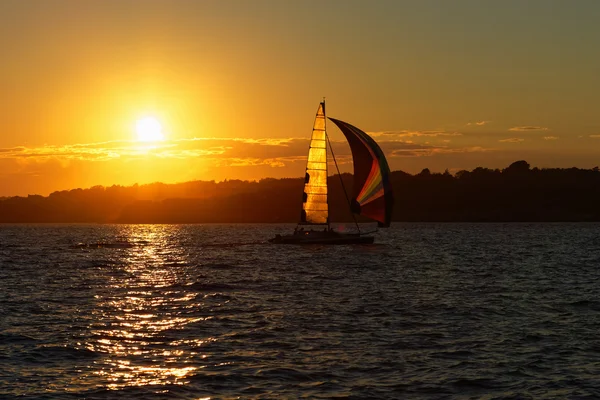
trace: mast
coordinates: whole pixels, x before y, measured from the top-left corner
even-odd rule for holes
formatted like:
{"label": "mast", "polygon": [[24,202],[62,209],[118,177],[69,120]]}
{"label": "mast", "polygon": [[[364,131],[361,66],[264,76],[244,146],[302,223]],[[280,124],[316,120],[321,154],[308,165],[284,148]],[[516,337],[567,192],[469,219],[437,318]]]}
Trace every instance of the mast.
{"label": "mast", "polygon": [[[328,170],[327,149],[327,144],[329,140],[327,133],[327,127],[326,129],[327,121],[325,103],[325,97],[323,97],[323,101],[322,102],[323,106],[324,124],[325,137],[326,141],[325,143],[326,151],[325,168],[326,182],[328,182]],[[329,231],[330,229],[330,224],[329,213],[327,216],[327,227]],[[327,196],[327,206],[329,209],[329,196]]]}

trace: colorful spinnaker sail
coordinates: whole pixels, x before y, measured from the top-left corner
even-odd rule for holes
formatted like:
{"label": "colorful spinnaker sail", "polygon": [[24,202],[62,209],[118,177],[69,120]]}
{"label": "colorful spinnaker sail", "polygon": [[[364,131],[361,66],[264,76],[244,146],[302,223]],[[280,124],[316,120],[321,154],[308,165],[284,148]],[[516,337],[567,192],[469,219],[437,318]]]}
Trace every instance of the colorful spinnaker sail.
{"label": "colorful spinnaker sail", "polygon": [[336,124],[345,136],[350,146],[352,154],[354,167],[354,175],[353,194],[351,208],[354,213],[368,217],[378,222],[380,227],[389,227],[392,218],[393,198],[392,188],[390,180],[390,171],[385,157],[379,145],[366,133],[352,125],[337,119],[328,118]]}

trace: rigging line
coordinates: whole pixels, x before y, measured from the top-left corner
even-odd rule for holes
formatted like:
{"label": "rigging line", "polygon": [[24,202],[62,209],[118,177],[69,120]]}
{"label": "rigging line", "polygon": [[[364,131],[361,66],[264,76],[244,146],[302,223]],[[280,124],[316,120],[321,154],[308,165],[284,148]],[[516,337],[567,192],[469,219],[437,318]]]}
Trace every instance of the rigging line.
{"label": "rigging line", "polygon": [[[337,162],[328,136],[327,133],[325,135],[327,139],[332,156],[333,159],[338,173],[345,197],[348,203],[349,207],[351,207],[351,205],[345,186],[343,182]],[[353,219],[359,233],[360,235],[360,229],[355,216],[353,212],[351,212]]]}
{"label": "rigging line", "polygon": [[[330,200],[328,191],[328,184],[327,180],[328,174],[327,151],[327,144],[326,140],[323,140],[325,145],[325,160],[324,164],[325,168],[325,184],[327,195],[326,199],[327,207],[327,216],[326,220],[327,226],[327,230],[330,231],[331,230],[329,213],[330,205]],[[325,104],[325,97],[323,97],[322,105],[323,109],[323,131],[327,140],[327,122]]]}

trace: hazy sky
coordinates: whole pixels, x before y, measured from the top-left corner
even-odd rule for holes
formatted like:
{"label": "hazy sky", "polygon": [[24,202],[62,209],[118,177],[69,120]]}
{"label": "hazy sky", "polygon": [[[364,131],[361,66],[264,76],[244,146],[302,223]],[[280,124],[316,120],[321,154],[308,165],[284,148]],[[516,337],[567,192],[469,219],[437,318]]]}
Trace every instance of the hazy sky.
{"label": "hazy sky", "polygon": [[[391,168],[415,173],[426,167],[434,171],[504,167],[522,158],[539,167],[592,167],[600,164],[600,0],[460,0],[286,1],[246,0],[242,1],[0,0],[0,195],[47,194],[54,190],[100,185],[257,178],[303,176],[308,140],[319,101],[326,96],[328,115],[345,120],[372,134],[385,152]],[[154,116],[161,124],[166,140],[155,145],[137,141],[135,122],[145,116]],[[340,132],[330,124],[328,129],[345,170],[349,170],[349,151]]]}

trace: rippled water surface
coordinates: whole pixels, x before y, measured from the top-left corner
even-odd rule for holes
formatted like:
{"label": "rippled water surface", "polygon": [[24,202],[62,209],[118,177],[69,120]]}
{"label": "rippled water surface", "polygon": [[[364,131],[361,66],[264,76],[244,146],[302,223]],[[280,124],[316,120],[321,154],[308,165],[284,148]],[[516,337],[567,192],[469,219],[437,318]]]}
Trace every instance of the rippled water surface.
{"label": "rippled water surface", "polygon": [[[171,398],[184,399],[217,398],[591,398],[600,398],[600,224],[400,224],[377,233],[375,246],[289,246],[264,243],[271,236],[293,230],[292,225],[0,225],[0,398]],[[114,244],[98,248],[72,246],[78,242]]]}

